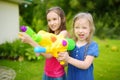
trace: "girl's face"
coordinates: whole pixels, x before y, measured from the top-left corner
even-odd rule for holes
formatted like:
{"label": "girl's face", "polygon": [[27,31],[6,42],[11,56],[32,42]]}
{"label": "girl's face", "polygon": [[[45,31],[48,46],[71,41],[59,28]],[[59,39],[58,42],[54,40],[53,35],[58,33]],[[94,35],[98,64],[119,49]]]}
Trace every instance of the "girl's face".
{"label": "girl's face", "polygon": [[79,18],[81,19],[76,20],[74,25],[74,29],[75,35],[76,36],[78,40],[82,41],[86,41],[89,36],[90,30],[89,21],[88,20],[84,18]]}
{"label": "girl's face", "polygon": [[47,14],[47,18],[48,26],[49,26],[51,30],[56,32],[59,28],[61,23],[61,19],[59,15],[52,11]]}

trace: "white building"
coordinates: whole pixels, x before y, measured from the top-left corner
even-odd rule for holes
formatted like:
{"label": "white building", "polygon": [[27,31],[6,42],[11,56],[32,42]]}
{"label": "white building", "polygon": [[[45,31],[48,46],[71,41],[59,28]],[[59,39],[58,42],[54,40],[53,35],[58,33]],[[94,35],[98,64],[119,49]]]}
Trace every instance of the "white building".
{"label": "white building", "polygon": [[24,3],[28,3],[29,5],[29,2],[22,0],[0,0],[0,44],[5,42],[8,41],[10,42],[13,41],[18,38],[19,26],[19,4]]}

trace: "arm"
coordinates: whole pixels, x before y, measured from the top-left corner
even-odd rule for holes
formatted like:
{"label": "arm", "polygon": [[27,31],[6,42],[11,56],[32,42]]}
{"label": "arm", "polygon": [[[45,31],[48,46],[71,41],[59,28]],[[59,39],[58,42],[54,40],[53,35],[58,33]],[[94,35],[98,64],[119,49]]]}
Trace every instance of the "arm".
{"label": "arm", "polygon": [[[19,32],[19,38],[23,41],[21,42],[27,43],[34,47],[36,47],[40,45],[32,39],[29,35],[23,32]],[[42,57],[43,56],[46,58],[51,58],[53,56],[51,54],[47,54],[41,53]],[[20,37],[20,35],[21,35],[21,36]],[[40,54],[39,54],[39,55],[40,55]]]}
{"label": "arm", "polygon": [[94,56],[87,55],[84,61],[81,61],[73,58],[68,55],[68,52],[63,52],[65,53],[60,53],[59,56],[58,60],[63,60],[70,64],[71,64],[76,67],[82,69],[88,69],[89,67],[92,63],[94,59]]}
{"label": "arm", "polygon": [[63,35],[65,39],[66,38],[70,38],[70,37],[69,33],[65,30],[64,30],[60,32],[59,35]]}
{"label": "arm", "polygon": [[66,61],[69,63],[79,68],[84,69],[88,69],[89,67],[92,63],[94,59],[94,57],[92,56],[86,56],[86,59],[83,61],[78,60],[71,57],[68,57],[70,58]]}

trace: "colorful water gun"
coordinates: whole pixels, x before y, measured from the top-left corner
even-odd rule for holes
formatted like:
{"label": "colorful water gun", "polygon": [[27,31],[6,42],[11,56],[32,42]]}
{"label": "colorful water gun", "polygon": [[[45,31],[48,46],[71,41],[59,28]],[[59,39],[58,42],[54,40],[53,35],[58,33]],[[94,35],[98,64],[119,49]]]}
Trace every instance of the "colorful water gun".
{"label": "colorful water gun", "polygon": [[[22,26],[21,29],[22,32],[26,32],[33,40],[37,42],[40,46],[34,48],[34,52],[37,53],[51,53],[54,57],[58,57],[58,52],[62,52],[70,50],[73,50],[75,46],[75,44],[74,40],[69,38],[65,38],[61,35],[56,35],[52,33],[49,33],[45,31],[41,30],[36,34],[30,27],[26,26]],[[64,62],[60,62],[60,64],[64,64]]]}

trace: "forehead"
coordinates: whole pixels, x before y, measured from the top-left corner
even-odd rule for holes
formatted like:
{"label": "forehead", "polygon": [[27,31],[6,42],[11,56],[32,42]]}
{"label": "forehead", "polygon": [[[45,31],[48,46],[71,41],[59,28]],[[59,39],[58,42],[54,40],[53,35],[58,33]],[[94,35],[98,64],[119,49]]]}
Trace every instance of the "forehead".
{"label": "forehead", "polygon": [[80,18],[75,21],[75,25],[89,25],[89,23],[88,19],[84,18]]}
{"label": "forehead", "polygon": [[55,18],[60,16],[56,13],[52,11],[47,14],[47,18],[53,18],[54,17]]}

